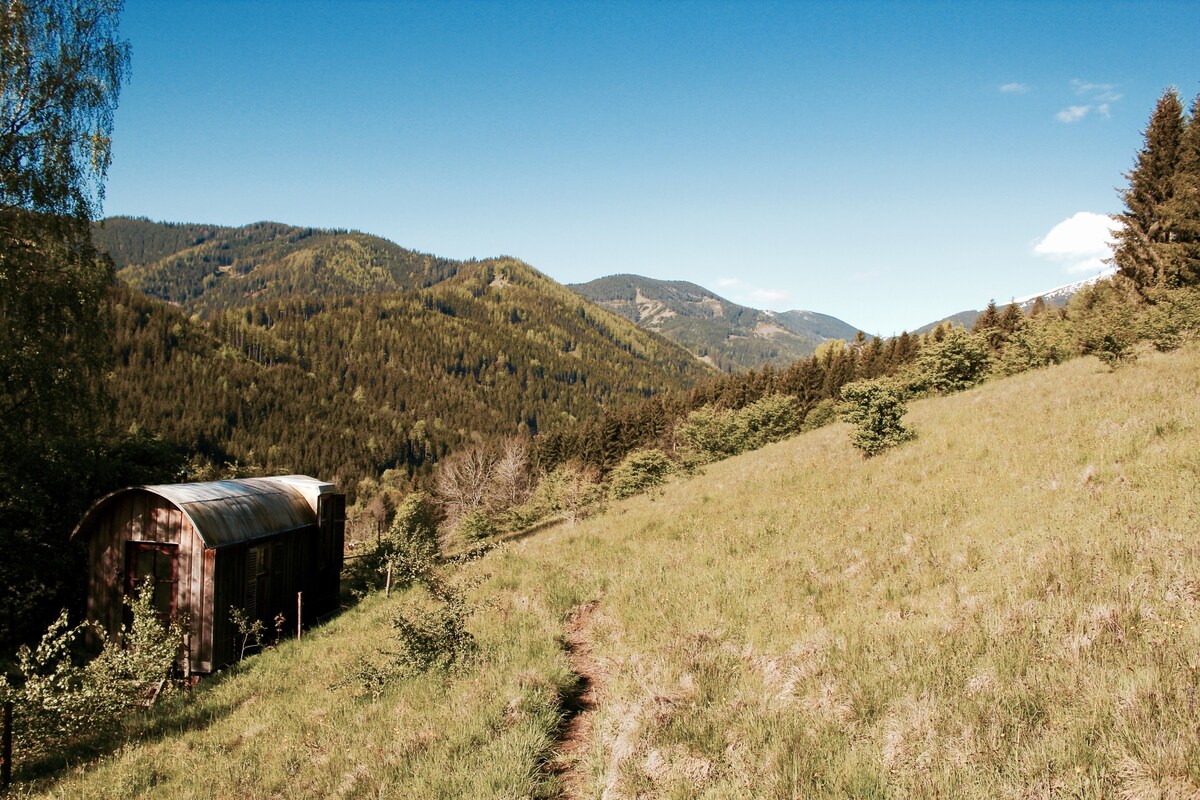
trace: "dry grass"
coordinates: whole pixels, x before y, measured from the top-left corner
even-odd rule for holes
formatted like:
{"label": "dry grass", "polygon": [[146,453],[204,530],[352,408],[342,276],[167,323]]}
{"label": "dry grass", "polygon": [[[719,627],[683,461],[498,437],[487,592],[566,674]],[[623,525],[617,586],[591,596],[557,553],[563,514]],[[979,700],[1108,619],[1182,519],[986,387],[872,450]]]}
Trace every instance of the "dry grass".
{"label": "dry grass", "polygon": [[585,796],[597,798],[1036,797],[1184,798],[1200,796],[1200,729],[1196,726],[1200,651],[1200,348],[1151,356],[1111,374],[1090,359],[993,383],[953,397],[914,402],[908,417],[918,439],[866,462],[849,445],[846,426],[835,425],[708,468],[699,478],[611,506],[607,515],[510,544],[465,569],[478,581],[473,629],[482,646],[482,660],[461,674],[428,677],[394,687],[375,703],[329,687],[379,634],[388,603],[374,598],[298,648],[285,647],[199,696],[200,724],[123,751],[48,788],[54,796],[244,796],[529,797],[558,791],[541,766],[553,743],[559,693],[572,680],[558,638],[573,607],[597,599],[591,655],[606,673],[582,767]]}

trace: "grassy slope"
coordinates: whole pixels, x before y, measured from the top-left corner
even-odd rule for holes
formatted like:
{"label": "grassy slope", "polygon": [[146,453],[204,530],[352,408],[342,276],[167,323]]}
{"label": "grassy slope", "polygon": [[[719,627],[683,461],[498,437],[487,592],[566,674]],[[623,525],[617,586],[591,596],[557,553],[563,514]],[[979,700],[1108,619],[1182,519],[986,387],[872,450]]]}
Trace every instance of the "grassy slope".
{"label": "grassy slope", "polygon": [[1200,670],[1200,450],[1200,347],[1169,355],[1152,355],[1111,375],[1089,359],[991,384],[961,395],[915,403],[908,417],[920,438],[873,461],[859,459],[840,424],[708,468],[704,476],[620,504],[576,528],[558,527],[505,548],[469,568],[481,609],[473,624],[484,653],[479,667],[445,680],[432,676],[391,690],[375,703],[326,689],[377,636],[392,600],[372,599],[306,641],[257,659],[245,673],[199,693],[198,729],[121,752],[99,767],[56,785],[61,796],[127,796],[156,784],[155,797],[338,795],[517,797],[554,788],[536,769],[551,737],[555,693],[571,681],[557,638],[573,606],[599,599],[591,631],[604,675],[585,769],[591,797],[1041,797],[1187,797],[1200,790],[1200,734],[1194,725]]}

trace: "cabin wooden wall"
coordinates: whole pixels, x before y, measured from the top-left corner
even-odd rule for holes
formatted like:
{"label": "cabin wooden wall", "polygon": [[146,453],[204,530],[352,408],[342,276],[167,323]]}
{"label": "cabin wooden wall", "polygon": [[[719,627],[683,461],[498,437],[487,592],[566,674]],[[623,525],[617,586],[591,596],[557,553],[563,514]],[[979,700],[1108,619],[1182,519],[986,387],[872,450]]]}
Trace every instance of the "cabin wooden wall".
{"label": "cabin wooden wall", "polygon": [[199,669],[203,657],[199,652],[212,625],[211,603],[204,603],[212,591],[206,592],[205,551],[201,540],[188,518],[168,501],[150,492],[127,492],[113,499],[94,521],[89,535],[88,600],[88,618],[102,625],[111,635],[119,631],[123,618],[125,583],[125,544],[128,540],[176,545],[176,582],[174,604],[176,615],[187,613],[191,620],[190,631],[193,669]]}
{"label": "cabin wooden wall", "polygon": [[125,542],[140,541],[176,545],[175,613],[190,615],[190,659],[193,672],[206,673],[238,659],[240,642],[230,617],[230,607],[249,608],[247,564],[252,547],[265,554],[269,567],[263,591],[253,605],[268,634],[274,631],[276,614],[282,613],[286,619],[284,631],[295,631],[297,592],[304,592],[303,618],[309,623],[337,608],[344,535],[344,495],[335,495],[324,505],[324,522],[267,538],[207,550],[189,518],[166,499],[145,491],[129,491],[113,498],[92,521],[89,530],[89,573],[88,616],[115,634],[122,624],[125,583]]}
{"label": "cabin wooden wall", "polygon": [[[318,540],[317,525],[312,525],[296,531],[223,548],[216,551],[215,566],[213,637],[212,662],[218,665],[238,660],[241,642],[229,614],[231,606],[241,609],[255,608],[254,617],[263,622],[265,634],[273,634],[276,614],[283,614],[285,618],[284,631],[287,636],[296,629],[296,592],[310,593],[314,587],[313,574],[315,558],[314,548]],[[250,604],[248,594],[250,586],[248,570],[251,549],[257,549],[260,557],[266,557],[267,568],[265,586],[256,602]],[[307,619],[307,600],[302,610]]]}

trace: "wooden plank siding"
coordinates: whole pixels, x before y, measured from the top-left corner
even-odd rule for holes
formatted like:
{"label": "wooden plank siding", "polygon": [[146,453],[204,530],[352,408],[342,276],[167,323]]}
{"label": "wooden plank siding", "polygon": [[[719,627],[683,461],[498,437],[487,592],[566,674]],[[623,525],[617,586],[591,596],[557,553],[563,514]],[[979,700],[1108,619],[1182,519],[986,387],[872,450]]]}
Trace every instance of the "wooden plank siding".
{"label": "wooden plank siding", "polygon": [[[124,607],[131,542],[172,547],[169,551],[153,550],[171,556],[174,573],[173,613],[189,615],[188,656],[192,673],[206,673],[238,659],[241,644],[230,616],[231,607],[254,609],[267,634],[274,632],[276,614],[284,614],[286,631],[295,630],[296,592],[304,592],[304,620],[309,623],[336,607],[344,536],[344,496],[329,491],[332,485],[293,475],[323,488],[319,503],[315,496],[306,497],[303,513],[294,510],[299,499],[295,494],[287,525],[279,525],[280,512],[266,522],[277,527],[255,530],[258,518],[236,517],[255,497],[251,494],[217,495],[211,502],[203,492],[222,492],[227,483],[236,483],[278,498],[278,488],[254,486],[252,481],[185,485],[182,495],[175,486],[141,487],[122,490],[98,501],[76,530],[88,536],[88,617],[115,635],[124,621]],[[265,572],[251,582],[246,566],[252,549],[261,555]],[[197,529],[192,518],[218,529],[216,544],[206,545],[205,533]],[[220,507],[208,503],[226,503],[232,516],[214,517]],[[230,532],[245,531],[243,541],[229,541]],[[196,503],[187,514],[188,502]],[[251,602],[248,591],[257,592]]]}

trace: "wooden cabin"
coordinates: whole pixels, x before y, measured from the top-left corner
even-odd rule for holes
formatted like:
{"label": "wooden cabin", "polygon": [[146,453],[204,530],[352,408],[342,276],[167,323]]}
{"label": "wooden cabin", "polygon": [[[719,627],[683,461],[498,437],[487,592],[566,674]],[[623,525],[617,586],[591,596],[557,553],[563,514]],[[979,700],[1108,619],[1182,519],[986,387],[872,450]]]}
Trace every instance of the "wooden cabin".
{"label": "wooden cabin", "polygon": [[237,659],[240,642],[230,616],[230,607],[242,608],[250,620],[263,620],[266,631],[273,631],[276,614],[284,614],[288,631],[296,629],[297,593],[302,593],[302,617],[306,623],[338,608],[344,541],[345,496],[332,484],[302,475],[134,487],[112,492],[93,505],[72,534],[88,541],[88,617],[115,634],[128,615],[122,599],[147,577],[152,577],[155,605],[163,616],[186,614],[190,617],[189,658],[191,672],[207,673]]}

